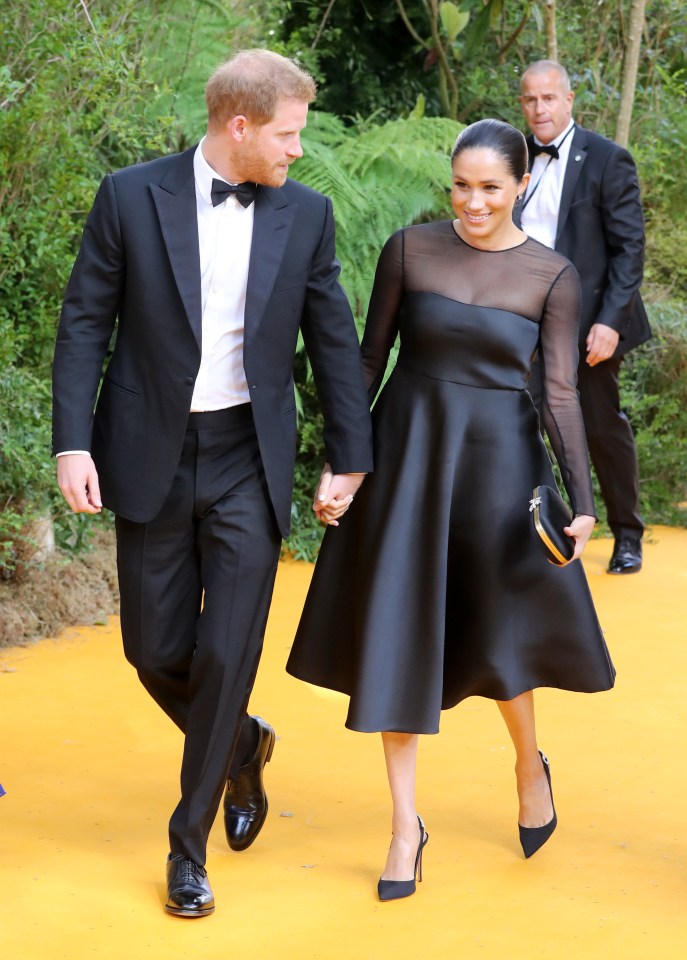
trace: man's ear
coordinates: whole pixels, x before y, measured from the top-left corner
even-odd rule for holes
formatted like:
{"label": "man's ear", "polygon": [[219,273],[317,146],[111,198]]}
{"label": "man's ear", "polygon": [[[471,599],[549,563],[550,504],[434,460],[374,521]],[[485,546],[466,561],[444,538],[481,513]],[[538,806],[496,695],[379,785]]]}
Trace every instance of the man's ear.
{"label": "man's ear", "polygon": [[238,142],[242,142],[245,138],[249,125],[248,119],[243,115],[236,115],[227,122],[227,130],[232,139]]}

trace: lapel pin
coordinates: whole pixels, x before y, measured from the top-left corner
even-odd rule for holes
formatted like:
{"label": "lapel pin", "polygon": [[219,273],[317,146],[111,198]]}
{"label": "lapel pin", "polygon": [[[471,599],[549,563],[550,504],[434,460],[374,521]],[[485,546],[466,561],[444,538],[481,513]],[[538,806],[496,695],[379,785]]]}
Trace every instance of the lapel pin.
{"label": "lapel pin", "polygon": [[579,162],[582,158],[581,155],[577,154],[574,158],[575,162]]}

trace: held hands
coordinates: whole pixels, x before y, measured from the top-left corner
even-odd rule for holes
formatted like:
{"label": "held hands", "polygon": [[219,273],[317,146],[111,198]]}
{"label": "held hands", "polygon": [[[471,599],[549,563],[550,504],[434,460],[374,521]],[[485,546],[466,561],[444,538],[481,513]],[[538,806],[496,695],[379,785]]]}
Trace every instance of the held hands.
{"label": "held hands", "polygon": [[57,458],[57,476],[59,488],[73,512],[95,514],[100,513],[102,508],[97,471],[91,456],[84,454],[67,454]]}
{"label": "held hands", "polygon": [[586,361],[588,365],[593,366],[611,358],[614,354],[619,341],[619,334],[610,327],[604,324],[599,323],[592,325],[586,340],[587,356]]}
{"label": "held hands", "polygon": [[569,526],[564,528],[564,533],[575,540],[575,548],[573,556],[570,561],[579,559],[593,530],[595,523],[595,518],[587,515],[578,515],[573,520]]}
{"label": "held hands", "polygon": [[325,525],[338,526],[338,521],[345,513],[353,500],[354,495],[360,486],[365,476],[365,473],[333,474],[331,467],[327,462],[323,468],[313,504],[313,509],[319,521]]}

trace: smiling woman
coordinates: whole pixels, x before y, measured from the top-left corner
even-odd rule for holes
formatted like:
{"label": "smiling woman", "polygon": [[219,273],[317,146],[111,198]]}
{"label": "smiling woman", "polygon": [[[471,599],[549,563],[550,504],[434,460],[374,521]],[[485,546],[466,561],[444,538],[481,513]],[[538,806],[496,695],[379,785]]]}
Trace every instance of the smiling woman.
{"label": "smiling woman", "polygon": [[415,771],[418,733],[438,733],[441,712],[472,695],[495,699],[515,746],[520,838],[525,857],[529,857],[553,834],[556,824],[548,762],[537,746],[532,689],[543,686],[591,692],[611,688],[615,676],[580,563],[561,568],[548,564],[529,522],[528,503],[535,485],[555,485],[527,384],[533,355],[543,353],[547,400],[543,419],[574,507],[574,518],[564,530],[575,542],[574,561],[579,558],[594,525],[594,507],[583,424],[575,387],[580,282],[570,262],[527,236],[511,221],[514,202],[527,183],[525,139],[516,129],[498,120],[483,120],[463,130],[452,153],[454,222],[422,224],[396,232],[386,244],[379,259],[362,348],[370,400],[378,393],[397,333],[401,336],[397,363],[374,406],[375,472],[364,483],[339,530],[327,531],[287,669],[300,679],[350,695],[347,727],[382,734],[393,806],[391,848],[377,889],[381,900],[413,895],[428,834],[415,807]]}
{"label": "smiling woman", "polygon": [[513,222],[512,212],[516,199],[523,194],[529,181],[527,170],[527,153],[524,140],[518,131],[499,121],[484,120],[465,129],[457,139],[452,152],[452,206],[458,218],[454,225],[459,237],[482,249],[502,250],[524,241],[525,235]]}

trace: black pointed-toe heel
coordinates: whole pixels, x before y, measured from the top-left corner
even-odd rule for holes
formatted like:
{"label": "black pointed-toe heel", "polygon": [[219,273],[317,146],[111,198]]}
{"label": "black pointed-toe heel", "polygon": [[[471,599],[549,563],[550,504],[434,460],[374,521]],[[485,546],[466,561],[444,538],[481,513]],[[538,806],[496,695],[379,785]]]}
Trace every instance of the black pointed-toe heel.
{"label": "black pointed-toe heel", "polygon": [[520,841],[525,857],[529,858],[541,848],[550,838],[557,826],[557,817],[554,805],[549,764],[548,758],[543,753],[539,751],[550,791],[553,810],[553,817],[548,823],[539,827],[531,828],[525,827],[519,824],[519,831]]}
{"label": "black pointed-toe heel", "polygon": [[378,895],[380,901],[385,902],[411,896],[416,890],[416,880],[422,882],[422,855],[429,838],[422,819],[418,814],[418,820],[420,835],[420,840],[415,860],[414,875],[411,880],[394,881],[380,878],[378,882]]}

